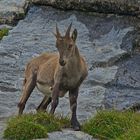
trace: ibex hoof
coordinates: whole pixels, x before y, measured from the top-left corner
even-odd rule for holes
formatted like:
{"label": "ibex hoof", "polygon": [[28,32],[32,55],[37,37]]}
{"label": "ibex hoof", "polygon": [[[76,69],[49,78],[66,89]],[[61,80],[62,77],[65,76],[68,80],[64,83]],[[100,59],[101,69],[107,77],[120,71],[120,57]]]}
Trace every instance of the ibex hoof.
{"label": "ibex hoof", "polygon": [[80,131],[81,127],[80,129],[80,126],[73,126],[73,130],[76,131]]}
{"label": "ibex hoof", "polygon": [[71,123],[71,125],[74,131],[79,131],[81,128],[80,123],[77,121],[75,121]]}

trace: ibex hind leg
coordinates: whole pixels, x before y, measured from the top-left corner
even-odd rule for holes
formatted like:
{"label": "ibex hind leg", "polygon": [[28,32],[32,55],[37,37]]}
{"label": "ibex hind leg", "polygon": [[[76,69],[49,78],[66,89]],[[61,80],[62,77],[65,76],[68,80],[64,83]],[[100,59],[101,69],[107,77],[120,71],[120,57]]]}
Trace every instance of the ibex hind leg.
{"label": "ibex hind leg", "polygon": [[39,106],[38,106],[36,110],[39,112],[40,111],[41,111],[45,112],[47,108],[47,107],[51,102],[52,98],[47,96],[47,94],[43,99]]}
{"label": "ibex hind leg", "polygon": [[19,115],[22,114],[25,107],[25,105],[32,92],[36,85],[36,74],[32,73],[31,74],[29,77],[25,78],[23,85],[23,88],[22,95],[18,104],[19,109],[19,113],[18,111]]}

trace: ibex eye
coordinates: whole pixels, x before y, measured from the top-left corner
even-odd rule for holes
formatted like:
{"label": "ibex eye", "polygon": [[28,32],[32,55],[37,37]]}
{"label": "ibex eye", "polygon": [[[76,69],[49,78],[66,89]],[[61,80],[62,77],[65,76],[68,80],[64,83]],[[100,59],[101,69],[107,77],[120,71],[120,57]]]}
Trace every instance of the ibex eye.
{"label": "ibex eye", "polygon": [[71,49],[73,45],[71,44],[69,44],[68,49]]}

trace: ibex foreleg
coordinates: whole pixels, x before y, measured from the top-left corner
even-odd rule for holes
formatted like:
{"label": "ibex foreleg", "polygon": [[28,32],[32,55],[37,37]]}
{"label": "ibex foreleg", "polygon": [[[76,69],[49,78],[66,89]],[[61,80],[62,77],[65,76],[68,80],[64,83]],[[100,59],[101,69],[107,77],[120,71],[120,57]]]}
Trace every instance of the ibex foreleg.
{"label": "ibex foreleg", "polygon": [[37,111],[44,111],[48,108],[47,107],[51,102],[52,98],[47,96],[47,94],[43,99],[39,106],[37,107]]}
{"label": "ibex foreleg", "polygon": [[36,75],[32,73],[33,74],[29,75],[31,76],[24,80],[23,88],[22,95],[22,96],[19,103],[18,102],[19,111],[19,115],[22,114],[25,107],[25,105],[32,92],[36,85]]}
{"label": "ibex foreleg", "polygon": [[52,97],[51,108],[50,113],[53,114],[54,114],[54,113],[59,101],[59,83],[55,84],[54,88],[53,86]]}
{"label": "ibex foreleg", "polygon": [[69,93],[70,107],[72,112],[71,123],[72,126],[74,130],[80,130],[80,125],[77,119],[76,113],[77,107],[77,103],[78,91],[78,87],[77,89],[71,90],[70,89]]}

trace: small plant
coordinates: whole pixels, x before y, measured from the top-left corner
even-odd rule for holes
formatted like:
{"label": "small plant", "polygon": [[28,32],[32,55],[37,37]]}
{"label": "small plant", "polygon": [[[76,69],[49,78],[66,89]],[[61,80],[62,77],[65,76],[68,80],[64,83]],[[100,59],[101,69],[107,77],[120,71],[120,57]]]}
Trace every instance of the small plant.
{"label": "small plant", "polygon": [[6,130],[4,132],[4,138],[12,140],[31,140],[37,138],[43,138],[47,137],[47,132],[51,132],[60,130],[65,127],[70,127],[70,122],[68,118],[67,117],[57,116],[51,115],[47,113],[45,113],[39,112],[41,113],[33,114],[25,114],[21,116],[18,116],[11,118],[8,122]]}
{"label": "small plant", "polygon": [[7,36],[9,31],[10,30],[6,28],[2,28],[1,30],[0,28],[0,40],[4,37],[2,36]]}
{"label": "small plant", "polygon": [[[131,134],[133,137],[134,135],[138,137],[140,136],[138,132],[140,132],[139,126],[140,124],[140,114],[139,114],[132,112],[128,112],[110,111],[99,111],[96,116],[92,118],[84,124],[82,128],[84,132],[86,132],[93,136],[104,140],[108,139],[119,140],[125,140],[124,137],[126,137],[128,134],[129,138]],[[137,130],[135,135],[134,131]],[[132,140],[131,138],[130,140]],[[136,138],[135,140],[137,140]]]}

